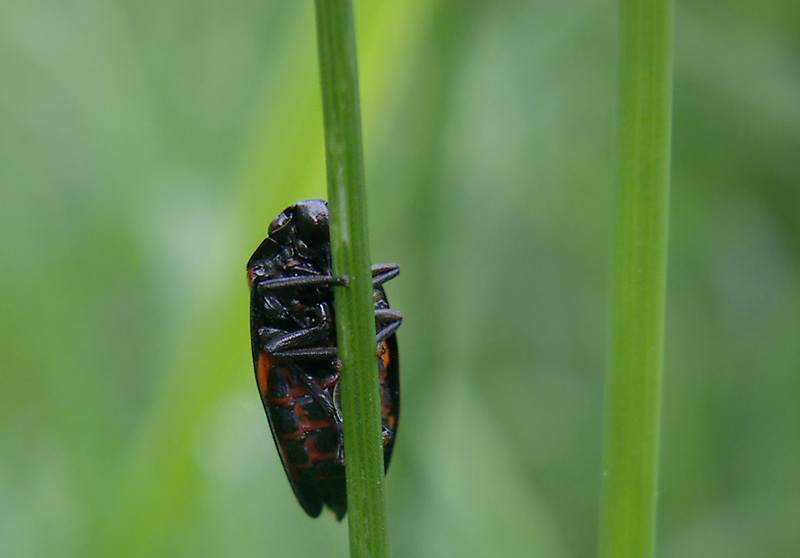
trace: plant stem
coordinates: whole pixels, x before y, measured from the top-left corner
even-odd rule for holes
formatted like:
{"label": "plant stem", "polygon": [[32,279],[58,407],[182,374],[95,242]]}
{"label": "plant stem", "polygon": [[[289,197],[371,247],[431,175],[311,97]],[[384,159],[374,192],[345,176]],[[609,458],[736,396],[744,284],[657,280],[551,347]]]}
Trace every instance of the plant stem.
{"label": "plant stem", "polygon": [[379,381],[375,351],[375,324],[368,239],[356,54],[352,5],[350,0],[316,0],[316,14],[326,151],[333,270],[335,275],[349,277],[349,287],[335,289],[338,348],[343,367],[341,382],[345,438],[349,534],[351,557],[387,557],[386,510],[383,487],[384,467],[382,443]]}
{"label": "plant stem", "polygon": [[654,556],[656,514],[660,409],[665,297],[671,125],[673,12],[673,0],[620,0],[621,47],[618,106],[618,185],[613,256],[609,347],[604,416],[604,447],[599,542],[599,557],[604,558],[644,558]]}

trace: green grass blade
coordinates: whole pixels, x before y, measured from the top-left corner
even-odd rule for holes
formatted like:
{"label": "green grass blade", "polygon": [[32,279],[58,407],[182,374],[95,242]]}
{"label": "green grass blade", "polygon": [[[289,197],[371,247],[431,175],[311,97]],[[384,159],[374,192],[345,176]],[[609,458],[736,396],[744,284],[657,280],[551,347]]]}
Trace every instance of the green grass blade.
{"label": "green grass blade", "polygon": [[352,557],[387,557],[386,508],[383,487],[384,468],[382,444],[379,383],[375,353],[375,330],[367,223],[356,55],[352,6],[350,0],[316,0],[316,12],[326,151],[333,269],[336,275],[349,277],[349,287],[336,289],[337,333],[340,356],[343,364],[342,381],[342,400],[345,436],[350,550]]}
{"label": "green grass blade", "polygon": [[657,491],[660,403],[665,302],[671,123],[673,0],[622,0],[620,5],[621,45],[618,108],[618,186],[613,257],[610,335],[604,423],[604,448],[599,543],[600,558],[645,558],[654,555]]}

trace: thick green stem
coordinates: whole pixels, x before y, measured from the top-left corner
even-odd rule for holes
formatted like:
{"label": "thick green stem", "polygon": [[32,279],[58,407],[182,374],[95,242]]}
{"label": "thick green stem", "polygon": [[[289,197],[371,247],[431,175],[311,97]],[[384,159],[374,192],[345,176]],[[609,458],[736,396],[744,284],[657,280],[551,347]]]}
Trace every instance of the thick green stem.
{"label": "thick green stem", "polygon": [[671,123],[673,18],[673,0],[620,0],[621,46],[618,106],[618,185],[613,260],[610,332],[604,425],[604,448],[599,543],[600,558],[645,558],[654,556],[657,493],[660,403],[665,302]]}
{"label": "thick green stem", "polygon": [[341,382],[346,452],[347,492],[351,557],[387,557],[386,510],[383,487],[384,469],[382,444],[379,382],[375,352],[375,330],[367,223],[356,54],[352,6],[350,0],[316,0],[316,13],[326,150],[333,270],[336,275],[349,277],[349,286],[335,289],[338,348],[343,367]]}

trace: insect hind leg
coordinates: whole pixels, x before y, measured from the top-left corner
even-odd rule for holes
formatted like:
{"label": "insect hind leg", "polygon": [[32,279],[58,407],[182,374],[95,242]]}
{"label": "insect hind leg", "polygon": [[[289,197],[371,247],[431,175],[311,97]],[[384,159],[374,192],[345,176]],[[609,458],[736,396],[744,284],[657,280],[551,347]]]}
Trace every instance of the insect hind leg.
{"label": "insect hind leg", "polygon": [[376,343],[379,345],[394,333],[401,326],[403,317],[401,312],[390,308],[381,308],[375,310],[376,332]]}
{"label": "insect hind leg", "polygon": [[337,461],[343,462],[344,435],[343,434],[343,419],[335,401],[335,392],[327,393],[321,389],[319,387],[311,376],[305,372],[298,366],[290,364],[290,368],[297,382],[307,389],[312,398],[322,407],[326,415],[330,417],[333,421],[337,439],[337,446],[336,457]]}
{"label": "insect hind leg", "polygon": [[280,356],[280,353],[297,349],[303,349],[315,346],[327,339],[330,333],[330,322],[324,321],[319,325],[294,331],[286,332],[267,328],[263,328],[258,332],[262,339],[262,346],[264,351],[270,355]]}

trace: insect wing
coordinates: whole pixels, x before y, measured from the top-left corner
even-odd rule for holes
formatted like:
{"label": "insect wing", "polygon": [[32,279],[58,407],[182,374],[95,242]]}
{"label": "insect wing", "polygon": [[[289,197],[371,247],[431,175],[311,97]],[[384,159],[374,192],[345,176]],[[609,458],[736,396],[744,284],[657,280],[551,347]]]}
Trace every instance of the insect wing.
{"label": "insect wing", "polygon": [[280,363],[274,361],[264,352],[260,349],[257,330],[257,315],[258,309],[257,300],[258,296],[255,288],[251,288],[251,343],[257,384],[261,398],[268,420],[273,440],[282,462],[283,467],[293,491],[297,499],[306,513],[312,517],[318,517],[322,509],[322,502],[317,492],[300,477],[300,473],[287,454],[287,449],[281,445],[279,433],[276,428],[276,419],[273,415],[275,405],[270,403],[270,381],[271,371],[276,369],[280,370]]}
{"label": "insect wing", "polygon": [[384,462],[385,470],[388,470],[392,455],[398,425],[400,405],[399,388],[399,372],[398,349],[396,335],[392,334],[384,343],[385,351],[379,358],[379,371],[381,378],[381,406],[382,418],[384,426],[390,433],[384,444]]}

